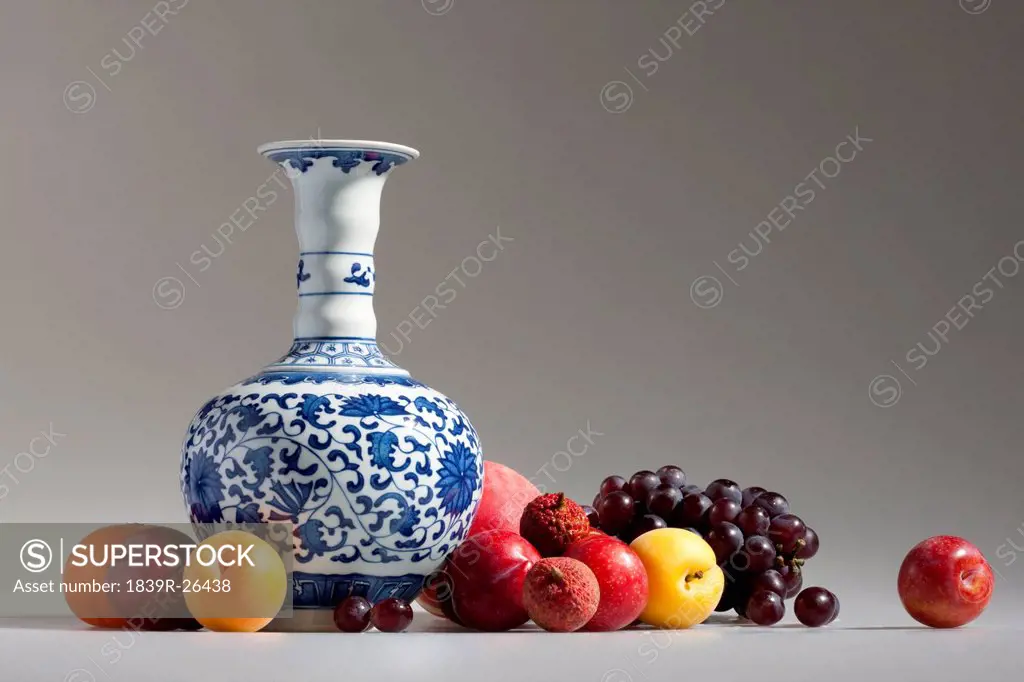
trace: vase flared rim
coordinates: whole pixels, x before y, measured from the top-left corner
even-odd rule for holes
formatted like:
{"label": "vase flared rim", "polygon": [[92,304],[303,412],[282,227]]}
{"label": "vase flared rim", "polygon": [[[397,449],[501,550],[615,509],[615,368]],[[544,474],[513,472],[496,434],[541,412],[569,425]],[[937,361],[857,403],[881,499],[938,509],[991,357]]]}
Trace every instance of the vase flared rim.
{"label": "vase flared rim", "polygon": [[258,153],[265,156],[277,152],[294,150],[341,151],[368,151],[385,152],[400,155],[410,160],[418,158],[420,154],[417,149],[407,146],[395,143],[365,140],[321,139],[306,139],[302,140],[285,140],[266,143],[257,147]]}

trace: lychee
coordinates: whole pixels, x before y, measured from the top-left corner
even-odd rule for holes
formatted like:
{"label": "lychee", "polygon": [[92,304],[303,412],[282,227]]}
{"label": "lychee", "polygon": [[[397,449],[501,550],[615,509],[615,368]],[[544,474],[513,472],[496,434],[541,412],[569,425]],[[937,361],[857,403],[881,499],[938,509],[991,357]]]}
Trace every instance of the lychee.
{"label": "lychee", "polygon": [[572,542],[590,531],[590,524],[587,514],[579,504],[566,497],[564,493],[550,493],[539,496],[527,505],[520,520],[520,534],[538,550],[542,557],[560,556]]}
{"label": "lychee", "polygon": [[553,557],[540,560],[527,573],[523,590],[523,603],[530,617],[539,627],[552,632],[572,632],[584,626],[596,613],[600,600],[600,587],[592,570],[579,560],[566,557]]}

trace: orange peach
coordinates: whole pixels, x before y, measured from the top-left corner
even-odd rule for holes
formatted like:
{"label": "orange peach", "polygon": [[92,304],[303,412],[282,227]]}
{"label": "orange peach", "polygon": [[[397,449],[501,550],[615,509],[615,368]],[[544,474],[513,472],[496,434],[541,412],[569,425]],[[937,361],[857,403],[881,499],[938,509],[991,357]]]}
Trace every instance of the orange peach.
{"label": "orange peach", "polygon": [[[225,632],[256,632],[270,623],[279,611],[285,600],[288,584],[285,566],[277,551],[267,542],[249,533],[237,529],[219,533],[205,540],[196,547],[184,572],[184,578],[188,591],[185,595],[187,606],[195,619],[209,630]],[[215,552],[218,557],[218,561],[208,561]]]}
{"label": "orange peach", "polygon": [[649,586],[647,605],[639,615],[642,621],[655,627],[669,629],[684,629],[704,621],[718,604],[724,589],[724,573],[717,564],[714,552],[705,540],[687,530],[676,528],[661,528],[642,534],[631,543],[630,547],[639,557],[647,573]]}

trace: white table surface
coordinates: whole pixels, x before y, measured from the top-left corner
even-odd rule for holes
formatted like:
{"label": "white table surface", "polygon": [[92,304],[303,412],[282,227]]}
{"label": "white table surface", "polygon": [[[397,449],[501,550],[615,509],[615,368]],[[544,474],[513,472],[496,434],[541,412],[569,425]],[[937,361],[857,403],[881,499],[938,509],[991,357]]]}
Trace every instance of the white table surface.
{"label": "white table surface", "polygon": [[710,622],[686,631],[637,630],[612,633],[550,634],[528,626],[519,631],[493,634],[470,632],[418,611],[412,629],[403,634],[277,633],[235,634],[200,632],[97,631],[76,623],[56,620],[0,621],[0,681],[108,682],[149,680],[258,681],[325,680],[348,682],[391,680],[499,681],[578,680],[597,682],[639,682],[651,680],[772,680],[799,681],[996,680],[1019,679],[1023,665],[1022,632],[1015,607],[986,613],[975,623],[957,630],[931,630],[917,625],[889,600],[879,606],[844,604],[841,619],[827,628],[811,629],[799,625],[791,615],[773,628],[762,628],[717,615]]}

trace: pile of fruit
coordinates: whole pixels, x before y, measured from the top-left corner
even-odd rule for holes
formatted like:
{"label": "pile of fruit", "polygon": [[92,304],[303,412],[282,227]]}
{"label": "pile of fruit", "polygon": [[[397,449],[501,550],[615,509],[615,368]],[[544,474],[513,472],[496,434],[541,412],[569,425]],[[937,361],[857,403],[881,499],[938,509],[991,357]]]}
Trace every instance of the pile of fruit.
{"label": "pile of fruit", "polygon": [[[581,506],[561,493],[537,494],[522,510],[515,529],[507,514],[472,533],[428,583],[420,602],[431,612],[471,628],[490,631],[511,629],[531,620],[544,629],[561,632],[617,630],[641,622],[660,628],[685,628],[704,621],[713,610],[732,610],[757,624],[771,625],[783,618],[786,598],[796,597],[794,609],[798,620],[812,628],[833,622],[840,608],[835,594],[819,586],[801,590],[804,562],[818,552],[818,535],[790,511],[784,496],[758,488],[740,489],[735,482],[719,478],[704,489],[688,484],[681,468],[667,465],[655,472],[639,471],[628,480],[614,475],[604,480],[592,507]],[[497,464],[486,463],[484,503],[488,502],[488,477]],[[502,487],[510,485],[510,471],[502,467]]]}
{"label": "pile of fruit", "polygon": [[[771,625],[781,620],[785,612],[785,600],[801,594],[804,563],[818,552],[818,534],[799,517],[791,513],[789,502],[783,495],[755,486],[742,489],[733,480],[717,479],[704,488],[687,483],[686,475],[679,467],[668,465],[655,471],[638,471],[628,480],[616,475],[606,478],[588,511],[592,524],[628,543],[651,531],[666,528],[684,529],[706,540],[724,576],[724,588],[715,611],[733,611],[760,625]],[[794,603],[796,616],[804,625],[817,626],[829,623],[838,615],[839,604],[834,594],[822,588],[812,588]]]}

